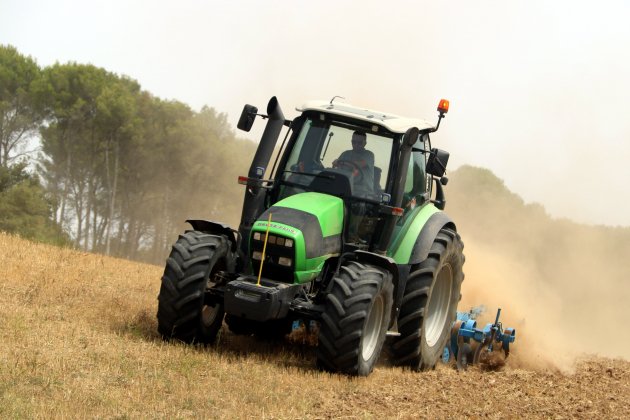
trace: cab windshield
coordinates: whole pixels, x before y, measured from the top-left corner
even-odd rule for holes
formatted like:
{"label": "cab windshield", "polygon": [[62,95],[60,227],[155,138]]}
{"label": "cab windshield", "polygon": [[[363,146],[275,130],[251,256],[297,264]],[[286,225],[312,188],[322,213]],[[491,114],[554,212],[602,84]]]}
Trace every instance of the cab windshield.
{"label": "cab windshield", "polygon": [[358,126],[339,121],[311,117],[306,119],[295,141],[287,161],[281,171],[280,178],[286,186],[282,188],[281,198],[300,192],[312,190],[311,186],[315,177],[324,171],[344,174],[348,177],[351,187],[351,196],[380,202],[381,194],[386,191],[393,145],[400,135],[388,132],[380,126]]}

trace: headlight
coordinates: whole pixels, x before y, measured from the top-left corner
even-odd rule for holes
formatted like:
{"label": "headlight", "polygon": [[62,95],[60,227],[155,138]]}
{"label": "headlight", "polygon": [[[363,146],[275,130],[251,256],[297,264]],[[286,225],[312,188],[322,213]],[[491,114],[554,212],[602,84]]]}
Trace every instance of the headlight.
{"label": "headlight", "polygon": [[284,257],[280,257],[278,261],[279,264],[285,266],[290,267],[292,263],[292,262],[291,258]]}
{"label": "headlight", "polygon": [[[294,240],[292,239],[282,237],[273,235],[268,235],[267,239],[267,243],[269,244],[283,246],[290,248],[292,248],[294,244]],[[253,232],[253,240],[258,241],[265,241],[265,233],[257,232]]]}
{"label": "headlight", "polygon": [[254,251],[252,254],[252,259],[259,260],[263,259],[262,258],[262,253],[259,251]]}

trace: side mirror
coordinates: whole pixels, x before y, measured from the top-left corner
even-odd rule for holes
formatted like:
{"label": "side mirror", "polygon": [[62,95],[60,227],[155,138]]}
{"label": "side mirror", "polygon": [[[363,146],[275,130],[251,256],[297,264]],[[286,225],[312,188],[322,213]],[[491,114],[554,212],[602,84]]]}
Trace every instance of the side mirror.
{"label": "side mirror", "polygon": [[441,177],[444,175],[450,154],[444,150],[433,148],[430,153],[426,169],[428,173],[437,177]]}
{"label": "side mirror", "polygon": [[244,131],[249,132],[251,129],[258,111],[257,107],[247,104],[244,107],[238,122],[237,124],[237,128]]}

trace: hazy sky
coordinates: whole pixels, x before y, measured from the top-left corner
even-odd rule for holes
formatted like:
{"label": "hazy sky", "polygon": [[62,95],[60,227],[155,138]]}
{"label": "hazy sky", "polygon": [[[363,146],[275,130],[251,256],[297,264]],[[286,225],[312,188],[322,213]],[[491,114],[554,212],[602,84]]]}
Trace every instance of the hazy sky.
{"label": "hazy sky", "polygon": [[198,110],[204,103],[226,113],[234,127],[244,103],[251,103],[263,110],[270,96],[277,95],[288,119],[296,115],[294,107],[309,99],[328,99],[337,94],[345,97],[350,103],[434,121],[438,99],[449,98],[452,107],[439,132],[433,136],[433,145],[451,152],[451,170],[465,163],[489,168],[527,201],[541,202],[553,216],[566,217],[582,222],[630,226],[630,124],[628,100],[630,91],[630,1],[390,1],[174,1],[69,1],[0,0],[0,43],[14,45],[22,53],[34,57],[41,66],[70,61],[94,64],[138,80],[144,89],[164,98],[181,100]]}

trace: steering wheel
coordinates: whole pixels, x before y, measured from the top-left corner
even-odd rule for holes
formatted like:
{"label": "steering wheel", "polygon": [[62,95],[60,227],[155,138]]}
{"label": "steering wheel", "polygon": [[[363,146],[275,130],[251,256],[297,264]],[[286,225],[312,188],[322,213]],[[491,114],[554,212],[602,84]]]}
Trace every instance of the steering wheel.
{"label": "steering wheel", "polygon": [[343,169],[343,167],[350,168],[353,177],[356,182],[360,182],[364,179],[364,174],[363,170],[356,162],[348,160],[344,160],[338,159],[333,166],[338,168]]}

